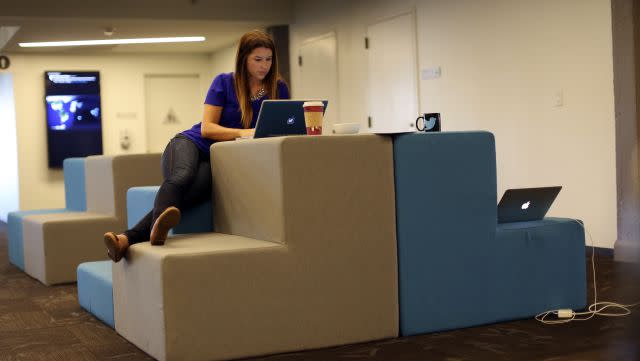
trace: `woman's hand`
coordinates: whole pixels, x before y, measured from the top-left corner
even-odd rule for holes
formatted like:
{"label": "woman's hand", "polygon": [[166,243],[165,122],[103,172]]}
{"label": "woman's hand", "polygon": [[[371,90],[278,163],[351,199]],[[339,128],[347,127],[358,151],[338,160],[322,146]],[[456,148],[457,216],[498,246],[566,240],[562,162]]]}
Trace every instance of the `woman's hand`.
{"label": "woman's hand", "polygon": [[248,129],[240,129],[240,137],[247,138],[251,138],[253,137],[255,132],[255,128],[252,128]]}

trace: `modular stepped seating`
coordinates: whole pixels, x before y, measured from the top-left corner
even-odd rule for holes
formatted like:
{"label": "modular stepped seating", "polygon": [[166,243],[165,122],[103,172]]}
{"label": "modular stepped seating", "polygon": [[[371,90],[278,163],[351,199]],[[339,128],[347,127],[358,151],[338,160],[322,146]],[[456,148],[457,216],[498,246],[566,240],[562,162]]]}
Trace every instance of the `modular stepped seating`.
{"label": "modular stepped seating", "polygon": [[126,191],[133,186],[157,185],[161,183],[160,154],[135,154],[137,155],[91,156],[86,158],[85,165],[86,212],[77,211],[71,212],[27,215],[23,219],[23,235],[25,272],[47,285],[72,282],[76,282],[76,269],[81,262],[107,259],[102,237],[105,232],[124,228],[126,224]]}
{"label": "modular stepped seating", "polygon": [[155,358],[162,360],[197,360],[226,359],[359,342],[398,336],[397,275],[391,139],[371,135],[358,137],[284,137],[254,140],[250,142],[224,142],[213,145],[211,155],[214,178],[214,229],[218,232],[174,236],[162,247],[154,247],[145,242],[129,248],[128,259],[113,265],[114,317],[117,332]]}
{"label": "modular stepped seating", "polygon": [[[87,262],[79,265],[77,271],[77,279],[78,299],[81,306],[109,326],[115,328],[113,305],[112,276],[112,260],[107,261]],[[152,209],[155,197],[160,186],[132,187],[127,191],[127,227],[132,228],[146,213]],[[202,204],[184,213],[178,226],[169,233],[172,234],[209,232],[213,231],[212,205],[210,201]]]}
{"label": "modular stepped seating", "polygon": [[586,304],[586,283],[584,230],[575,220],[551,218],[536,222],[497,224],[496,164],[494,136],[486,132],[445,132],[437,133],[400,135],[394,138],[394,154],[398,240],[400,307],[400,334],[410,335],[477,325],[533,316],[546,310],[562,308],[583,309]]}
{"label": "modular stepped seating", "polygon": [[24,271],[24,253],[23,230],[23,218],[30,215],[71,212],[82,212],[86,210],[85,177],[85,158],[68,158],[63,161],[63,166],[65,197],[66,208],[62,209],[47,209],[11,212],[8,215],[8,245],[9,261],[20,269]]}
{"label": "modular stepped seating", "polygon": [[[551,218],[539,221],[497,225],[495,146],[492,134],[484,132],[405,134],[392,137],[371,135],[276,138],[214,144],[211,157],[214,176],[214,228],[217,232],[175,235],[162,247],[152,247],[148,243],[131,246],[127,258],[117,264],[103,263],[92,271],[98,277],[112,266],[113,299],[105,282],[102,308],[111,310],[117,332],[159,360],[200,360],[237,358],[331,346],[464,327],[528,317],[551,308],[583,308],[587,302],[583,228],[574,220]],[[79,287],[79,292],[90,295],[96,280]]]}

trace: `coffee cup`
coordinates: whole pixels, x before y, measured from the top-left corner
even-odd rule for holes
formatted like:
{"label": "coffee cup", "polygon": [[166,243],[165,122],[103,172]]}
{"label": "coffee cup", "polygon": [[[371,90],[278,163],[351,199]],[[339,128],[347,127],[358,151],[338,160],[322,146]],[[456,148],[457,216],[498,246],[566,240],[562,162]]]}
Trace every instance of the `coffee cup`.
{"label": "coffee cup", "polygon": [[323,102],[319,101],[311,101],[309,102],[304,102],[303,104],[305,120],[305,123],[307,131],[307,135],[322,135],[322,127],[324,110],[324,106]]}

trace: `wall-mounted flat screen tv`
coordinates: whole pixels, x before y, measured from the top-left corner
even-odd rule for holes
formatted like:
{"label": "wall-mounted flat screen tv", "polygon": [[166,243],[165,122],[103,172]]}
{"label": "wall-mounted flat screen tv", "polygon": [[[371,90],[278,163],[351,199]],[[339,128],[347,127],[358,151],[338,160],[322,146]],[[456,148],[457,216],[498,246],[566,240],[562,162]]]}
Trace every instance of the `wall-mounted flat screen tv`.
{"label": "wall-mounted flat screen tv", "polygon": [[102,112],[100,94],[100,77],[99,72],[77,71],[46,71],[45,76],[45,99],[47,127],[48,153],[49,168],[60,168],[64,159],[72,157],[83,157],[102,154]]}

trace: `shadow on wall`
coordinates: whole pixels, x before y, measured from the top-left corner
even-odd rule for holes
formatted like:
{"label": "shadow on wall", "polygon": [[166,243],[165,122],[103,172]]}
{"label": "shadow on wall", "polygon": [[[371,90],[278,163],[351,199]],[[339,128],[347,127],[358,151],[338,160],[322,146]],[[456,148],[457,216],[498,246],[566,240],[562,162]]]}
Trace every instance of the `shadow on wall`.
{"label": "shadow on wall", "polygon": [[62,184],[64,181],[64,177],[63,170],[61,169],[52,169],[50,168],[47,173],[47,181],[51,183],[58,183]]}
{"label": "shadow on wall", "polygon": [[[640,0],[612,0],[612,7],[613,65],[614,78],[616,133],[616,145],[618,213],[617,218],[618,228],[617,239],[615,245],[615,259],[621,261],[640,261],[640,193],[640,161],[639,157],[640,133],[639,119],[640,93],[640,24],[638,23],[640,11]],[[635,72],[636,77],[627,76]]]}

